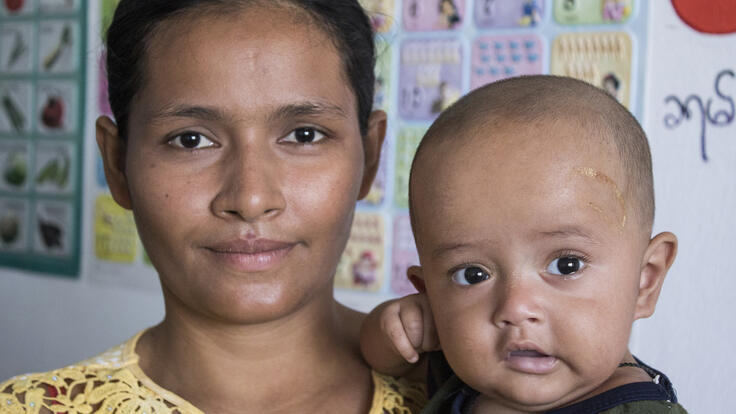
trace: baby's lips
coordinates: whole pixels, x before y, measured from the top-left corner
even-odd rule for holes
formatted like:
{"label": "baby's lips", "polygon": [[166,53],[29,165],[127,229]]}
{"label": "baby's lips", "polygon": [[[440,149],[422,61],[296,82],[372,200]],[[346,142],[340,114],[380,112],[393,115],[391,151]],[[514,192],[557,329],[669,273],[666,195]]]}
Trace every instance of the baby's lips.
{"label": "baby's lips", "polygon": [[548,357],[548,355],[542,353],[535,350],[518,350],[514,351],[511,351],[509,354],[510,357],[534,357],[532,358]]}
{"label": "baby's lips", "polygon": [[505,361],[511,369],[524,373],[540,375],[549,373],[554,369],[557,364],[557,358],[553,356],[547,355],[534,350],[520,350],[510,352]]}

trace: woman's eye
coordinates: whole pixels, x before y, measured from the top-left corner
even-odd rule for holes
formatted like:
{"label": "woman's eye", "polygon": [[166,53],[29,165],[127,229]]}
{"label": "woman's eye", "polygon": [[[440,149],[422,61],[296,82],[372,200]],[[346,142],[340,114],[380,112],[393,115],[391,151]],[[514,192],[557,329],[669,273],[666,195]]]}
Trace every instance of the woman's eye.
{"label": "woman's eye", "polygon": [[210,147],[216,144],[207,138],[203,134],[192,132],[188,132],[178,135],[168,142],[172,145],[188,149],[198,149]]}
{"label": "woman's eye", "polygon": [[470,285],[479,283],[484,281],[490,278],[490,275],[485,271],[479,267],[475,266],[470,266],[459,269],[452,274],[452,280],[456,283],[460,285]]}
{"label": "woman's eye", "polygon": [[308,143],[314,143],[319,141],[325,138],[325,134],[321,132],[314,128],[308,127],[301,127],[303,128],[298,128],[290,132],[284,139],[288,142],[294,142],[303,144]]}
{"label": "woman's eye", "polygon": [[564,276],[571,275],[578,272],[584,268],[585,264],[580,258],[572,256],[565,256],[554,259],[549,265],[546,270],[551,274],[560,275]]}

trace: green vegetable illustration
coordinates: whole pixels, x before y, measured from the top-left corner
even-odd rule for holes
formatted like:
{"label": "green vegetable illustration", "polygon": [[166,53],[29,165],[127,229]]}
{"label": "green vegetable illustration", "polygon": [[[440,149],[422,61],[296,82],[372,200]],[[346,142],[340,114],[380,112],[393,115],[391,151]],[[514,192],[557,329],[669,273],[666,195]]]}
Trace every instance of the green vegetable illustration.
{"label": "green vegetable illustration", "polygon": [[18,107],[18,106],[9,94],[5,93],[2,97],[2,106],[14,129],[19,132],[22,131],[25,125],[25,118],[22,112]]}
{"label": "green vegetable illustration", "polygon": [[67,154],[63,154],[62,159],[54,158],[47,162],[40,171],[36,179],[37,184],[51,183],[54,184],[60,188],[64,188],[68,182],[70,169],[70,161]]}
{"label": "green vegetable illustration", "polygon": [[8,158],[8,165],[4,172],[5,181],[12,186],[19,187],[25,184],[27,173],[27,165],[24,151],[17,151],[10,154]]}
{"label": "green vegetable illustration", "polygon": [[28,48],[20,32],[15,31],[13,44],[6,67],[10,69],[27,53]]}
{"label": "green vegetable illustration", "polygon": [[18,238],[19,232],[19,225],[18,218],[14,215],[4,215],[0,220],[0,240],[5,243],[9,244],[13,242]]}
{"label": "green vegetable illustration", "polygon": [[57,62],[66,50],[68,48],[72,45],[72,30],[69,25],[65,25],[62,30],[59,42],[49,55],[48,54],[44,60],[43,66],[45,70],[50,70]]}

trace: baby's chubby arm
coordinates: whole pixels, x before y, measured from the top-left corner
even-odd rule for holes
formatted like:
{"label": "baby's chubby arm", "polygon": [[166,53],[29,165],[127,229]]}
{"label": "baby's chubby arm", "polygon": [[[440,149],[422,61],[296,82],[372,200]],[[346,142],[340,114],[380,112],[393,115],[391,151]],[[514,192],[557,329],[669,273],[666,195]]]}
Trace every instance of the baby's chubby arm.
{"label": "baby's chubby arm", "polygon": [[385,302],[374,309],[366,318],[363,323],[360,336],[361,350],[365,359],[374,370],[388,375],[416,377],[425,380],[426,372],[413,372],[417,371],[426,371],[424,364],[417,364],[422,353],[439,349],[439,343],[428,301],[424,293],[418,293],[401,298]]}

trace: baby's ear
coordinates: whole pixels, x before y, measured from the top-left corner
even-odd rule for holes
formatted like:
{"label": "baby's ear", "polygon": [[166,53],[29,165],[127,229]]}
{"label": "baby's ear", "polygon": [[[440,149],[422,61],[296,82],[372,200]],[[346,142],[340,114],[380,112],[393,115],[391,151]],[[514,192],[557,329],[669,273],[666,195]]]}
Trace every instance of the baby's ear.
{"label": "baby's ear", "polygon": [[421,266],[410,266],[407,270],[407,276],[410,281],[417,290],[417,291],[421,293],[425,293],[426,291],[425,285],[423,277],[423,272]]}
{"label": "baby's ear", "polygon": [[677,250],[677,239],[675,235],[669,232],[663,232],[651,239],[645,253],[641,268],[639,288],[639,292],[636,305],[635,319],[645,318],[651,316],[654,312],[659,295],[666,275],[675,258]]}

